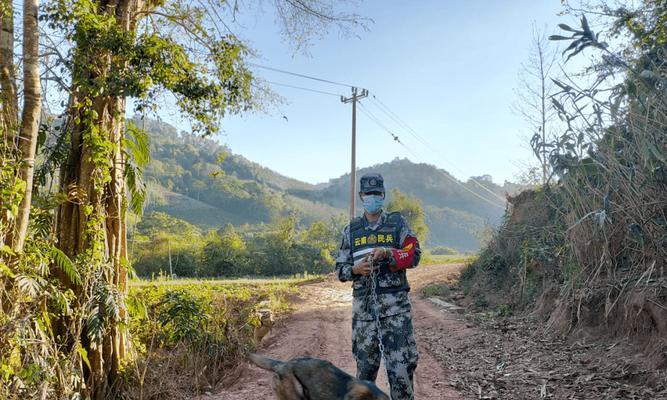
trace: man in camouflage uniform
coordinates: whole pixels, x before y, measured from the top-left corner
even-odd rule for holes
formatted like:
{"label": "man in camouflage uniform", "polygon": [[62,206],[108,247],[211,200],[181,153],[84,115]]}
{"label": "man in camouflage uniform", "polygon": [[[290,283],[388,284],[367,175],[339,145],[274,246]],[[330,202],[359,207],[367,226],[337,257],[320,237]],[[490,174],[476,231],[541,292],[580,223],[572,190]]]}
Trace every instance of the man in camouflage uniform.
{"label": "man in camouflage uniform", "polygon": [[[409,287],[405,269],[416,267],[419,261],[421,252],[418,241],[404,217],[399,212],[389,213],[382,210],[385,193],[382,176],[378,174],[366,174],[360,178],[360,197],[364,206],[364,215],[353,219],[345,229],[336,264],[337,275],[340,281],[353,281],[353,314],[352,327],[353,351],[357,364],[357,378],[375,382],[380,365],[381,357],[378,338],[380,336],[384,347],[385,363],[393,400],[414,400],[413,378],[418,358],[418,354],[413,332],[410,301],[408,295]],[[375,268],[378,310],[374,305],[371,295],[371,268]],[[376,314],[379,313],[380,335],[377,333]]]}

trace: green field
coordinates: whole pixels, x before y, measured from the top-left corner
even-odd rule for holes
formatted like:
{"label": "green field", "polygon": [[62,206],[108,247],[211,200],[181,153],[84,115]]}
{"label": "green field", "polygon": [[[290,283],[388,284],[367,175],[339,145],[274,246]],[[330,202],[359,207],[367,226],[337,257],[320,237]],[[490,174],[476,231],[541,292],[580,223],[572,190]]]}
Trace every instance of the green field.
{"label": "green field", "polygon": [[428,253],[422,254],[421,265],[443,264],[468,263],[474,261],[477,257],[477,255],[464,254],[442,255],[433,255]]}
{"label": "green field", "polygon": [[157,285],[167,287],[181,287],[184,285],[210,285],[219,286],[252,285],[263,285],[267,284],[274,285],[286,285],[288,286],[310,281],[315,281],[323,279],[323,275],[315,275],[307,273],[292,277],[268,277],[246,278],[239,278],[223,279],[211,278],[207,279],[185,278],[172,279],[168,278],[151,279],[132,279],[129,284],[130,288],[137,287],[142,287],[152,285]]}

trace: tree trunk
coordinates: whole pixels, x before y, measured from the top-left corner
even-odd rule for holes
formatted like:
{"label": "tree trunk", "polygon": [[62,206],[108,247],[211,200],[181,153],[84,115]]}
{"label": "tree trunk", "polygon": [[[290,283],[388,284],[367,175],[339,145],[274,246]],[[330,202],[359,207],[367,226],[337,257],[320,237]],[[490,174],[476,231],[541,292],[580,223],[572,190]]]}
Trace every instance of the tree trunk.
{"label": "tree trunk", "polygon": [[[114,73],[111,54],[106,50],[94,55],[85,51],[77,52],[74,58],[73,90],[70,100],[71,147],[67,163],[61,171],[61,184],[69,199],[58,208],[56,224],[56,234],[59,248],[72,258],[83,255],[89,264],[101,271],[100,278],[107,284],[112,284],[122,296],[126,294],[127,271],[126,212],[127,206],[126,187],[124,174],[125,156],[123,145],[126,103],[124,95],[91,90],[86,83],[102,80]],[[108,322],[108,331],[99,339],[82,338],[90,363],[90,369],[85,372],[91,398],[104,399],[115,385],[120,365],[126,353],[127,336],[122,324],[127,315],[125,309],[121,303],[119,318]],[[121,29],[129,31],[136,28],[133,21],[142,2],[131,0],[121,0],[117,2],[100,2],[99,9],[115,16]],[[81,287],[76,287],[62,272],[54,271],[63,282],[74,289],[77,295],[86,296]]]}
{"label": "tree trunk", "polygon": [[35,157],[41,110],[41,91],[38,54],[39,39],[38,18],[39,0],[24,0],[23,13],[23,47],[24,99],[20,134],[17,142],[21,161],[18,167],[18,178],[25,182],[25,188],[16,218],[16,222],[9,239],[10,247],[16,252],[22,252],[26,237],[31,204]]}
{"label": "tree trunk", "polygon": [[[2,142],[0,146],[0,157],[3,165],[7,162],[12,162],[13,158],[15,130],[18,122],[17,114],[16,80],[13,62],[13,37],[14,33],[13,20],[13,5],[12,0],[0,0],[0,10],[5,10],[4,14],[0,11],[0,133]],[[13,217],[6,212],[1,212],[0,217],[0,244],[9,244],[8,237],[10,232],[14,225]],[[9,202],[11,198],[2,198],[3,202]],[[6,302],[2,301],[3,308]]]}
{"label": "tree trunk", "polygon": [[0,15],[0,123],[0,132],[8,142],[12,141],[15,130],[18,125],[18,121],[16,79],[13,61],[14,33],[13,19],[14,13],[12,0],[0,0],[0,10],[4,9],[5,13]]}
{"label": "tree trunk", "polygon": [[[100,265],[104,282],[113,284],[121,295],[126,294],[127,263],[125,218],[126,214],[126,203],[124,173],[125,160],[122,145],[124,122],[125,101],[116,97],[99,97],[92,105],[99,117],[92,122],[112,146],[111,153],[105,165],[96,164],[91,160],[95,153],[84,138],[87,126],[74,125],[72,133],[72,146],[67,166],[63,169],[62,183],[68,192],[68,201],[60,206],[57,217],[57,237],[59,247],[71,257],[92,252],[101,255],[97,260],[93,254],[91,261]],[[98,343],[83,339],[91,366],[87,379],[92,398],[103,398],[114,384],[121,361],[125,356],[126,336],[120,325],[127,315],[121,303],[119,319],[108,321],[109,330]],[[73,288],[78,295],[82,295],[83,289],[75,286],[61,271],[58,277]]]}

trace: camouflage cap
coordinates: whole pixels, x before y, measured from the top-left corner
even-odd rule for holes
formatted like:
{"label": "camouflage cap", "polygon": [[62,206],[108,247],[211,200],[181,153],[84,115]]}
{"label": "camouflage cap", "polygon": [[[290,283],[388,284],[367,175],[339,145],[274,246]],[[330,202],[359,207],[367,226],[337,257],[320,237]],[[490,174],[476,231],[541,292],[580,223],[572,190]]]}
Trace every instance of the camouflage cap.
{"label": "camouflage cap", "polygon": [[364,174],[360,179],[360,193],[365,194],[365,193],[378,192],[385,193],[385,187],[384,189],[383,178],[381,174],[375,173]]}

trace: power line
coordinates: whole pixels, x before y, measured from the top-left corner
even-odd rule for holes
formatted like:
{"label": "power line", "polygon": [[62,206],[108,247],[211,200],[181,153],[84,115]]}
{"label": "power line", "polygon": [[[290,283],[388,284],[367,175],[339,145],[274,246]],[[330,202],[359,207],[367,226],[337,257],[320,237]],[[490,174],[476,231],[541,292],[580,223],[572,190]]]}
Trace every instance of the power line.
{"label": "power line", "polygon": [[372,95],[372,99],[378,108],[391,118],[395,122],[400,126],[404,128],[413,136],[418,140],[422,142],[426,146],[430,146],[424,139],[420,137],[414,129],[413,129],[406,123],[394,112],[374,95]]}
{"label": "power line", "polygon": [[352,85],[320,78],[303,74],[293,72],[281,69],[263,65],[251,62],[249,62],[248,65],[285,74],[303,78],[318,81],[340,86],[352,88],[357,86]]}
{"label": "power line", "polygon": [[[421,158],[403,143],[400,140],[397,135],[396,135],[383,124],[368,110],[360,103],[359,104],[362,111],[374,122],[379,126],[390,134],[393,138],[410,152],[417,160]],[[482,196],[468,187],[466,186],[457,179],[445,172],[444,175],[447,179],[460,186],[465,190],[482,200],[493,206],[504,210],[505,207],[489,199]]]}
{"label": "power line", "polygon": [[395,142],[399,143],[402,146],[412,155],[417,159],[421,158],[415,153],[400,140],[400,138],[379,121],[379,119],[368,110],[362,103],[359,103],[360,109],[365,115],[389,134]]}
{"label": "power line", "polygon": [[[373,94],[371,99],[378,108],[397,124],[404,129],[424,145],[440,157],[434,148],[392,110]],[[356,86],[330,80],[307,75],[293,72],[277,68],[250,62],[249,65],[260,68],[293,76],[345,87],[355,88]],[[360,103],[359,104],[362,111],[374,122],[392,136],[393,140],[402,145],[407,151],[418,159],[421,158],[401,141],[398,136],[381,123],[379,119]],[[270,84],[327,95],[340,96],[339,94],[293,85],[276,82],[266,81]],[[501,208],[504,208],[473,191],[456,179],[446,174],[446,176],[458,184],[466,190],[483,200]],[[471,176],[469,180],[504,203],[505,199],[487,187],[483,185]]]}
{"label": "power line", "polygon": [[[385,104],[374,95],[372,95],[372,99],[378,108],[386,114],[399,125],[402,126],[426,147],[447,164],[461,173],[461,171],[456,168],[445,160],[441,158],[441,155],[436,151],[434,146],[427,142],[413,129]],[[482,184],[472,177],[468,179],[484,190],[505,203],[506,200],[504,198]]]}
{"label": "power line", "polygon": [[364,113],[366,115],[374,122],[384,130],[391,135],[394,140],[400,143],[402,143],[398,137],[397,135],[396,135],[383,124],[361,103],[359,103],[359,105]]}
{"label": "power line", "polygon": [[277,82],[271,81],[264,81],[267,83],[273,85],[286,87],[296,89],[312,92],[322,94],[334,96],[336,97],[340,97],[341,95],[336,93],[318,90],[305,87],[297,86],[294,85]]}

